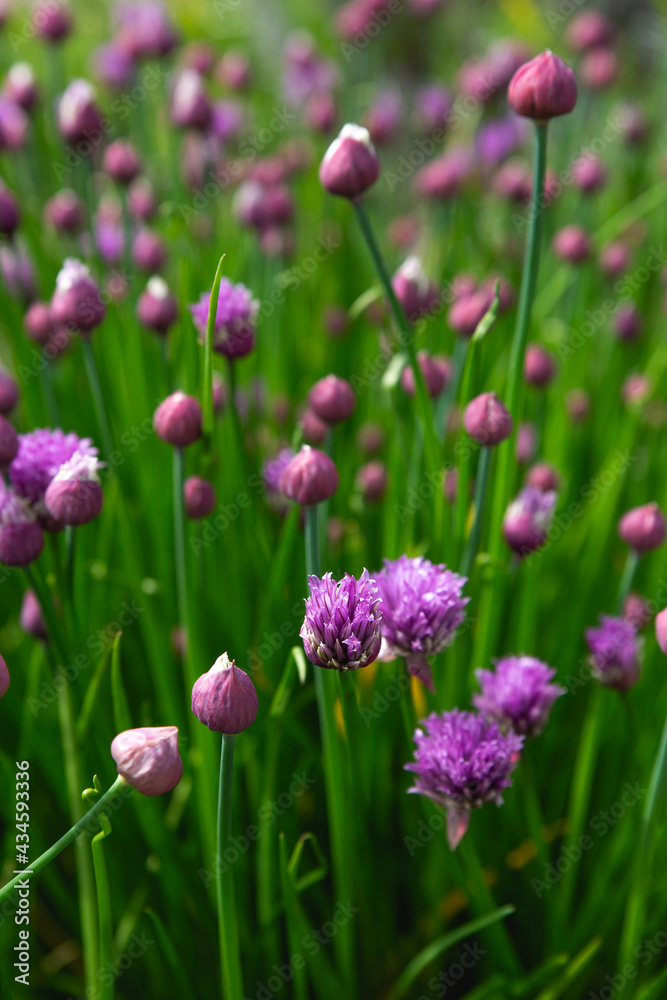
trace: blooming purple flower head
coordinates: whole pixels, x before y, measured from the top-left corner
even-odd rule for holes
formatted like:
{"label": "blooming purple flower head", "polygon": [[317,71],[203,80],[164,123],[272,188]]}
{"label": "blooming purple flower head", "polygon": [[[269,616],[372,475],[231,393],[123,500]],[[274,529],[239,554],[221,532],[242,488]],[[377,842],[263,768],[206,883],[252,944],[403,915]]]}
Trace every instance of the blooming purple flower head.
{"label": "blooming purple flower head", "polygon": [[[250,290],[240,283],[234,285],[226,278],[221,279],[214,333],[214,350],[233,360],[245,356],[253,349],[255,332],[254,327],[260,304],[253,298]],[[201,337],[205,339],[210,299],[210,292],[201,294],[199,302],[189,306],[197,330]]]}
{"label": "blooming purple flower head", "polygon": [[117,41],[113,41],[101,46],[94,51],[91,63],[91,68],[101,83],[114,90],[121,90],[132,85],[135,72],[135,63],[131,54],[121,45]]}
{"label": "blooming purple flower head", "polygon": [[169,20],[166,6],[158,0],[138,0],[138,2],[123,2],[116,5],[116,19],[118,26],[118,39],[124,48],[136,59],[151,58],[168,54],[176,46],[178,39],[176,33]]}
{"label": "blooming purple flower head", "polygon": [[466,579],[450,571],[442,564],[434,564],[425,558],[403,555],[396,561],[385,560],[385,567],[375,575],[381,599],[382,621],[382,635],[389,652],[406,658],[408,672],[421,680],[430,690],[434,690],[432,671],[427,659],[445,649],[453,639],[457,628],[465,618],[465,607],[469,599],[460,595]]}
{"label": "blooming purple flower head", "polygon": [[40,509],[47,488],[63,465],[75,457],[86,459],[88,465],[98,467],[97,459],[98,451],[89,438],[80,438],[74,433],[65,434],[61,429],[39,429],[19,436],[19,446],[17,454],[10,466],[9,473],[10,481],[16,493],[25,498],[41,513]]}
{"label": "blooming purple flower head", "polygon": [[306,614],[300,633],[306,654],[313,664],[319,667],[345,671],[367,666],[377,658],[381,644],[380,630],[382,615],[377,585],[365,568],[359,580],[347,573],[341,582],[336,582],[329,572],[321,579],[316,576],[309,576],[310,596],[305,600]]}
{"label": "blooming purple flower head", "polygon": [[531,486],[525,486],[509,505],[505,514],[502,525],[505,541],[517,555],[523,557],[540,548],[546,540],[553,516],[556,500],[556,493],[552,491],[543,492]]}
{"label": "blooming purple flower head", "polygon": [[585,636],[591,656],[590,660],[593,674],[600,683],[624,691],[635,685],[639,679],[641,668],[640,657],[642,642],[637,636],[634,626],[624,619],[601,615],[599,628],[586,629]]}
{"label": "blooming purple flower head", "polygon": [[537,736],[547,723],[550,711],[555,700],[565,693],[565,689],[551,682],[556,671],[544,663],[530,656],[520,655],[497,660],[495,672],[479,669],[475,671],[482,693],[473,695],[473,705],[487,718],[497,721],[504,732],[510,730],[528,737]]}
{"label": "blooming purple flower head", "polygon": [[0,477],[0,562],[14,566],[24,566],[36,559],[41,553],[43,546],[43,533],[40,525],[25,500],[6,488]]}
{"label": "blooming purple flower head", "polygon": [[442,714],[433,713],[423,720],[414,737],[417,745],[414,763],[406,764],[405,769],[416,773],[415,783],[408,791],[426,796],[447,811],[447,831],[449,846],[454,850],[467,830],[471,810],[491,801],[499,805],[503,802],[502,793],[511,783],[511,775],[519,758],[524,738],[514,732],[502,733],[498,723],[471,712],[462,712],[456,709]]}
{"label": "blooming purple flower head", "polygon": [[282,448],[278,454],[264,463],[262,473],[268,496],[273,499],[282,496],[279,486],[280,477],[293,458],[295,453],[289,448]]}

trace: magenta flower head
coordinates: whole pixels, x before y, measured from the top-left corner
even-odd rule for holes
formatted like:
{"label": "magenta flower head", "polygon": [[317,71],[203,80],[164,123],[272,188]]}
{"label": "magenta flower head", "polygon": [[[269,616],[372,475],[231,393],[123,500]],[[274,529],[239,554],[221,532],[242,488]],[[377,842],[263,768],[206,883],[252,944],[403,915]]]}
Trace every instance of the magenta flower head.
{"label": "magenta flower head", "polygon": [[1,655],[0,658],[0,699],[6,694],[10,684],[10,675],[5,661]]}
{"label": "magenta flower head", "polygon": [[627,342],[634,342],[639,337],[643,325],[641,313],[635,304],[630,301],[619,306],[613,321],[614,332],[620,340]]}
{"label": "magenta flower head", "polygon": [[573,71],[557,56],[547,50],[522,66],[516,71],[509,84],[508,93],[509,102],[518,114],[542,122],[571,112],[575,106],[577,98],[577,86]]}
{"label": "magenta flower head", "polygon": [[524,359],[524,378],[527,383],[537,387],[548,385],[554,378],[556,374],[556,364],[552,355],[538,343],[529,343],[526,348]]}
{"label": "magenta flower head", "polygon": [[141,169],[141,161],[134,147],[127,140],[119,139],[111,143],[105,151],[103,159],[103,170],[116,182],[123,185],[127,185],[137,176]]}
{"label": "magenta flower head", "polygon": [[527,485],[509,505],[505,514],[502,525],[503,533],[506,542],[516,555],[523,557],[537,550],[545,543],[552,520],[556,501],[556,494],[551,491],[544,492]]}
{"label": "magenta flower head", "polygon": [[476,397],[467,404],[464,413],[464,425],[467,432],[478,443],[487,446],[493,446],[499,444],[511,435],[513,428],[513,420],[511,415],[503,404],[493,392],[485,392]]}
{"label": "magenta flower head", "polygon": [[473,696],[473,704],[485,717],[497,721],[504,733],[511,730],[520,735],[531,737],[537,736],[547,723],[552,706],[557,698],[566,693],[566,689],[552,682],[556,671],[544,663],[530,656],[521,655],[508,657],[498,660],[495,665],[495,671],[479,669],[474,671],[482,692]]}
{"label": "magenta flower head", "polygon": [[374,184],[379,175],[380,166],[378,156],[367,129],[356,124],[346,124],[325,154],[319,169],[319,178],[322,185],[330,194],[337,195],[356,201]]}
{"label": "magenta flower head", "polygon": [[533,461],[537,449],[538,437],[537,429],[534,424],[527,422],[523,422],[518,425],[515,446],[515,455],[517,462],[521,465],[526,465]]}
{"label": "magenta flower head", "polygon": [[19,400],[19,388],[16,381],[5,369],[0,366],[0,414],[8,414],[14,409]]}
{"label": "magenta flower head", "polygon": [[187,516],[194,520],[198,520],[206,517],[214,510],[216,503],[216,495],[214,486],[210,481],[198,476],[190,476],[185,481],[183,485],[185,509]]}
{"label": "magenta flower head", "polygon": [[602,161],[594,154],[579,156],[572,165],[572,177],[576,186],[585,193],[593,193],[604,187],[607,179],[607,171]]}
{"label": "magenta flower head", "polygon": [[557,492],[560,488],[561,484],[560,477],[556,469],[548,463],[542,462],[534,465],[527,471],[525,478],[525,485],[530,486],[542,492],[552,491]]}
{"label": "magenta flower head", "polygon": [[667,608],[665,608],[656,615],[655,622],[655,633],[658,644],[662,652],[667,656]]}
{"label": "magenta flower head", "polygon": [[53,331],[53,324],[51,316],[49,303],[42,301],[34,301],[28,308],[24,316],[23,321],[24,332],[29,339],[41,344],[47,342]]}
{"label": "magenta flower head", "polygon": [[599,265],[604,275],[608,278],[612,279],[617,278],[627,270],[630,262],[630,251],[626,244],[620,241],[613,241],[601,249],[599,256]]}
{"label": "magenta flower head", "polygon": [[355,482],[366,502],[376,502],[382,499],[387,490],[388,482],[388,475],[385,463],[375,458],[361,466],[356,473]]}
{"label": "magenta flower head", "polygon": [[30,111],[35,105],[39,97],[39,91],[34,71],[29,62],[18,62],[9,68],[5,81],[4,92],[9,99],[26,111]]}
{"label": "magenta flower head", "polygon": [[0,562],[10,566],[24,566],[35,560],[41,553],[44,542],[42,528],[25,500],[6,488],[0,480]]}
{"label": "magenta flower head", "polygon": [[142,325],[162,336],[166,335],[178,316],[178,304],[176,298],[170,291],[165,281],[159,276],[155,275],[149,279],[146,288],[139,297],[136,310],[138,318]]}
{"label": "magenta flower head", "polygon": [[349,382],[330,373],[314,384],[308,395],[308,402],[311,409],[321,420],[328,424],[334,424],[350,419],[356,407],[356,398],[353,388]]}
{"label": "magenta flower head", "polygon": [[328,455],[319,450],[306,445],[295,455],[281,473],[279,481],[279,489],[287,498],[305,506],[313,506],[330,498],[338,490],[339,480],[338,473],[335,465]]}
{"label": "magenta flower head", "polygon": [[665,539],[666,527],[665,516],[656,503],[652,502],[632,509],[625,513],[619,521],[618,534],[624,542],[639,553],[647,552],[660,546]]}
{"label": "magenta flower head", "polygon": [[413,322],[433,311],[440,302],[440,294],[436,285],[428,278],[418,257],[412,255],[400,266],[392,280],[393,290],[409,321]]}
{"label": "magenta flower head", "polygon": [[576,52],[581,52],[593,48],[604,47],[612,41],[614,34],[614,25],[599,11],[590,9],[581,11],[573,17],[566,32],[566,39],[569,46]]}
{"label": "magenta flower head", "polygon": [[167,248],[160,235],[152,229],[144,227],[137,233],[132,242],[132,259],[138,268],[149,274],[160,272],[164,267],[167,260]]}
{"label": "magenta flower head", "polygon": [[98,135],[102,139],[102,116],[95,102],[96,94],[95,88],[87,81],[82,79],[76,79],[68,85],[59,102],[57,110],[58,126],[61,133],[66,142],[72,145],[82,144],[82,150],[93,146],[93,141]]}
{"label": "magenta flower head", "polygon": [[42,0],[36,6],[32,14],[32,26],[38,35],[49,42],[58,43],[64,40],[70,33],[72,26],[71,13],[66,3],[55,3],[50,0]]}
{"label": "magenta flower head", "polygon": [[169,20],[166,6],[159,0],[139,0],[139,2],[124,2],[117,4],[115,11],[118,23],[117,37],[120,44],[134,59],[151,58],[164,56],[171,52],[178,42],[177,34]]}
{"label": "magenta flower head", "polygon": [[422,197],[432,200],[441,201],[446,200],[458,195],[467,179],[471,176],[475,165],[473,152],[465,146],[459,146],[436,157],[420,169],[415,177],[414,184],[415,193]]}
{"label": "magenta flower head", "polygon": [[624,691],[635,685],[639,679],[641,668],[640,658],[642,642],[638,637],[632,624],[621,618],[600,615],[600,628],[588,628],[584,635],[591,655],[590,659],[593,675],[601,684]]}
{"label": "magenta flower head", "polygon": [[308,577],[310,596],[305,599],[306,615],[300,632],[306,654],[314,666],[341,671],[354,670],[368,665],[376,659],[380,651],[382,614],[377,584],[369,576],[365,568],[359,580],[348,573],[337,583],[329,572],[321,579],[313,575]]}
{"label": "magenta flower head", "polygon": [[[452,370],[450,360],[443,357],[434,357],[424,350],[420,350],[417,355],[418,363],[422,373],[428,394],[432,398],[438,398],[451,380]],[[406,365],[403,369],[401,376],[401,386],[408,396],[414,397],[416,390],[414,371],[410,365]]]}
{"label": "magenta flower head", "polygon": [[112,41],[95,49],[92,54],[91,67],[98,81],[108,88],[121,91],[131,87],[135,73],[135,61],[129,52],[116,40]]}
{"label": "magenta flower head", "polygon": [[[214,330],[214,350],[232,360],[243,357],[253,350],[255,339],[255,324],[259,310],[259,304],[252,296],[251,292],[241,282],[235,285],[223,277],[221,281]],[[198,303],[189,306],[195,326],[201,338],[205,339],[211,292],[202,294]]]}
{"label": "magenta flower head", "polygon": [[444,564],[435,564],[421,557],[410,558],[405,554],[395,561],[385,560],[383,569],[375,575],[382,603],[382,634],[389,654],[405,657],[409,674],[418,677],[430,691],[434,690],[433,677],[428,658],[437,655],[451,643],[459,626],[465,618],[465,607],[470,598],[460,596],[467,579],[449,571]]}
{"label": "magenta flower head", "polygon": [[60,469],[71,460],[96,463],[98,451],[87,438],[82,439],[73,433],[66,434],[60,429],[38,429],[19,436],[19,448],[17,454],[10,467],[9,474],[10,480],[15,492],[29,502],[37,514],[41,516],[47,514],[44,499],[47,488]]}
{"label": "magenta flower head", "polygon": [[48,512],[56,522],[76,526],[85,524],[96,518],[101,511],[103,503],[103,494],[99,479],[100,464],[94,455],[76,453],[73,457],[62,465],[47,487],[44,497],[44,503]]}
{"label": "magenta flower head", "polygon": [[154,796],[170,792],[181,779],[183,767],[178,747],[178,729],[174,725],[164,727],[146,727],[124,731],[117,735],[111,743],[111,754],[116,763],[118,774],[140,793],[147,796]]}
{"label": "magenta flower head", "polygon": [[153,426],[156,434],[164,441],[174,446],[182,448],[192,444],[201,437],[203,417],[200,404],[196,398],[180,391],[176,391],[166,398],[155,411],[153,418]]}
{"label": "magenta flower head", "polygon": [[249,675],[236,666],[234,660],[230,660],[227,653],[222,653],[208,672],[199,677],[192,688],[192,710],[195,716],[212,731],[230,735],[235,735],[247,729],[255,720],[258,708],[258,696],[254,685]]}
{"label": "magenta flower head", "polygon": [[282,474],[294,457],[294,453],[291,449],[286,447],[281,449],[274,457],[266,460],[263,466],[262,473],[264,483],[267,493],[271,499],[281,494],[279,483]]}
{"label": "magenta flower head", "polygon": [[471,712],[455,710],[438,714],[434,712],[422,721],[414,736],[416,747],[414,762],[404,767],[416,775],[414,784],[407,792],[423,795],[447,811],[447,835],[450,848],[455,850],[468,828],[471,810],[492,801],[501,806],[503,791],[511,785],[511,776],[522,750],[524,738],[513,732],[502,733],[498,723]]}
{"label": "magenta flower head", "polygon": [[103,321],[106,313],[106,307],[101,297],[99,288],[96,282],[91,276],[88,267],[75,258],[67,258],[56,280],[56,288],[51,301],[51,315],[54,322],[68,327],[73,330],[79,330],[83,335],[88,334]]}
{"label": "magenta flower head", "polygon": [[134,219],[144,221],[151,221],[157,210],[157,200],[153,187],[147,178],[140,176],[129,185],[127,194],[129,210]]}

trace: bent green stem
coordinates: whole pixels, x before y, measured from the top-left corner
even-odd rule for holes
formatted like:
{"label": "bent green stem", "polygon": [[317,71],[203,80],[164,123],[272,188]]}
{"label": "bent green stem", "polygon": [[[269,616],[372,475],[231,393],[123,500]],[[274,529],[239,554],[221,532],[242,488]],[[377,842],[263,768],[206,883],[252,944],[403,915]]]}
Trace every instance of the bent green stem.
{"label": "bent green stem", "polygon": [[[219,873],[217,879],[216,890],[222,987],[224,1000],[235,1000],[243,996],[243,992],[236,910],[234,894],[233,871],[230,865],[226,870]],[[233,762],[235,735],[222,734],[217,822],[217,858],[222,859],[225,845],[231,837],[232,792],[233,788]]]}
{"label": "bent green stem", "polygon": [[81,819],[76,822],[67,833],[62,836],[56,843],[33,862],[27,870],[22,872],[0,889],[0,903],[16,889],[23,888],[26,881],[35,876],[77,838],[81,834],[92,827],[100,813],[109,803],[127,784],[123,776],[119,776],[114,783]]}

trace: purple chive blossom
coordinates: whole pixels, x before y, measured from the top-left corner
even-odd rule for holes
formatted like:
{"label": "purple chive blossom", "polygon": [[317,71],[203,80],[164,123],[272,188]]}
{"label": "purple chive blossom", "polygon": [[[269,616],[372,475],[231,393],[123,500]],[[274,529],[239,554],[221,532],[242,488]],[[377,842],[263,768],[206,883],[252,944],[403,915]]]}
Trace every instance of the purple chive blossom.
{"label": "purple chive blossom", "polygon": [[434,690],[432,673],[428,658],[441,652],[453,640],[456,630],[465,618],[465,607],[469,599],[460,595],[466,579],[446,569],[444,565],[436,565],[421,557],[410,558],[404,554],[396,561],[385,560],[385,568],[376,574],[383,618],[382,633],[388,653],[406,657],[408,672],[421,680],[430,690]]}
{"label": "purple chive blossom", "polygon": [[294,457],[294,452],[289,448],[282,448],[277,455],[272,458],[265,461],[262,472],[263,478],[269,501],[274,502],[278,501],[280,507],[285,499],[280,490],[279,483],[282,474]]}
{"label": "purple chive blossom", "polygon": [[502,733],[498,723],[471,712],[462,712],[457,709],[441,714],[433,713],[422,721],[414,736],[417,746],[414,763],[405,765],[405,769],[416,773],[415,783],[407,792],[425,795],[447,811],[447,833],[450,849],[455,850],[467,829],[471,810],[492,801],[501,806],[503,790],[511,784],[511,774],[519,758],[525,738],[513,732]]}
{"label": "purple chive blossom", "polygon": [[0,562],[13,566],[23,566],[29,564],[40,555],[44,544],[42,529],[25,500],[6,488],[0,476]]}
{"label": "purple chive blossom", "polygon": [[637,636],[634,626],[622,618],[600,615],[600,628],[590,628],[585,631],[585,638],[591,655],[590,659],[593,675],[601,684],[624,691],[635,685],[639,679],[641,668],[640,658],[642,642]]}
{"label": "purple chive blossom", "polygon": [[[260,305],[245,286],[239,283],[235,285],[223,276],[221,280],[214,331],[214,350],[230,358],[242,357],[251,351],[254,345],[254,327]],[[206,334],[210,297],[210,292],[201,294],[199,302],[189,306],[195,326],[203,340]]]}
{"label": "purple chive blossom", "polygon": [[507,508],[502,525],[504,537],[508,545],[518,556],[523,557],[537,550],[545,543],[553,517],[557,495],[552,491],[543,492],[530,486],[525,486]]}
{"label": "purple chive blossom", "polygon": [[309,576],[310,596],[305,600],[306,614],[300,633],[306,654],[313,664],[319,667],[344,671],[352,670],[369,665],[378,657],[381,644],[380,628],[382,616],[377,585],[365,568],[358,581],[353,575],[346,574],[341,582],[334,581],[330,572],[321,579],[315,576]]}
{"label": "purple chive blossom", "polygon": [[547,723],[552,706],[557,698],[565,693],[565,689],[552,682],[556,670],[532,657],[523,655],[504,658],[497,661],[495,671],[480,669],[475,671],[482,693],[473,695],[473,704],[486,718],[497,721],[504,732],[512,729],[515,733],[529,737],[537,736]]}
{"label": "purple chive blossom", "polygon": [[42,503],[45,491],[62,466],[76,455],[96,459],[98,452],[89,438],[80,438],[74,433],[66,434],[60,429],[38,429],[20,436],[18,452],[9,469],[10,481],[16,493],[25,498],[34,506]]}

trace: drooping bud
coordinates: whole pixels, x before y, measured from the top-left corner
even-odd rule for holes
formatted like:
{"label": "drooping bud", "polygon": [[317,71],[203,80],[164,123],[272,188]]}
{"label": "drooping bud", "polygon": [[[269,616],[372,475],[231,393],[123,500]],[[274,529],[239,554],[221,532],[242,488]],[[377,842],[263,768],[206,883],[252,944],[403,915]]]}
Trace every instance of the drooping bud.
{"label": "drooping bud", "polygon": [[157,408],[153,417],[153,424],[155,432],[163,441],[178,447],[186,447],[201,438],[203,417],[200,404],[196,398],[178,390],[166,398]]}
{"label": "drooping bud", "polygon": [[178,784],[184,771],[178,747],[178,728],[174,726],[165,727],[146,727],[124,731],[117,735],[111,743],[111,754],[116,763],[118,774],[143,795],[154,796],[169,792]]}
{"label": "drooping bud", "polygon": [[508,100],[518,114],[542,122],[571,112],[576,104],[577,96],[577,86],[573,71],[558,56],[547,50],[519,68],[511,79],[508,90]]}
{"label": "drooping bud", "polygon": [[379,175],[379,160],[367,129],[355,124],[346,124],[326,152],[319,169],[319,178],[322,185],[330,194],[338,195],[356,202],[374,184]]}
{"label": "drooping bud", "polygon": [[336,467],[327,454],[305,445],[294,457],[281,475],[279,485],[281,492],[288,498],[304,506],[312,506],[329,499],[338,489],[339,479]]}
{"label": "drooping bud", "polygon": [[618,523],[618,534],[625,543],[639,553],[647,552],[660,546],[664,542],[667,526],[664,515],[657,504],[654,502],[633,508],[624,514]]}
{"label": "drooping bud", "polygon": [[319,418],[329,424],[335,424],[349,419],[356,408],[356,396],[350,383],[334,374],[329,374],[317,382],[311,389],[308,396],[308,400],[310,407]]}
{"label": "drooping bud", "polygon": [[511,414],[493,392],[485,392],[476,397],[467,404],[464,414],[464,425],[468,434],[480,444],[487,446],[497,445],[511,435],[513,427],[513,420]]}
{"label": "drooping bud", "polygon": [[44,502],[48,512],[59,523],[80,526],[94,520],[101,511],[103,503],[103,494],[98,475],[100,464],[95,456],[76,454],[62,465],[47,487],[44,497]]}
{"label": "drooping bud", "polygon": [[184,482],[184,500],[186,513],[188,517],[194,520],[205,518],[214,510],[216,503],[216,494],[214,486],[210,481],[198,476],[191,476]]}
{"label": "drooping bud", "polygon": [[254,685],[249,675],[236,666],[234,660],[230,660],[227,653],[222,653],[208,672],[199,677],[192,688],[192,710],[195,716],[212,731],[230,735],[235,735],[244,731],[255,721],[258,709],[258,696]]}

